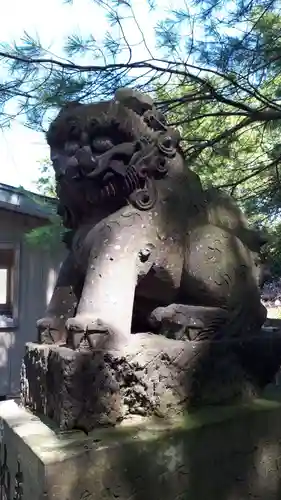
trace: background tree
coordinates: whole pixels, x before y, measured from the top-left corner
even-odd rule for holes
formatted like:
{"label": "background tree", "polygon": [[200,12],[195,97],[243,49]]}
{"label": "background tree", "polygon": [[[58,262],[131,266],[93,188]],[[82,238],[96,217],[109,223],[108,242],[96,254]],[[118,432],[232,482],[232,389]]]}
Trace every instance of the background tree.
{"label": "background tree", "polygon": [[[0,85],[0,115],[2,126],[6,126],[15,114],[22,114],[28,127],[45,130],[53,113],[63,102],[74,99],[86,102],[111,97],[117,87],[127,85],[152,93],[161,109],[168,113],[170,123],[177,124],[182,130],[187,163],[196,169],[205,183],[211,182],[228,189],[251,215],[254,223],[272,228],[277,235],[281,208],[280,175],[281,144],[280,137],[281,103],[281,5],[279,1],[265,0],[239,0],[235,3],[224,0],[199,0],[176,2],[176,7],[163,13],[161,3],[151,0],[143,1],[143,7],[154,21],[155,44],[146,39],[143,18],[138,17],[135,0],[93,0],[106,14],[109,26],[101,43],[90,33],[83,35],[72,33],[66,40],[62,58],[54,56],[36,40],[25,34],[21,42],[10,46],[3,43],[0,55],[8,73]],[[138,32],[138,43],[133,43],[131,34]],[[143,51],[140,57],[140,43]]]}
{"label": "background tree", "polygon": [[51,161],[46,158],[39,162],[39,175],[38,179],[36,183],[36,187],[39,193],[48,197],[52,198],[56,198],[56,194],[55,175],[52,165]]}
{"label": "background tree", "polygon": [[64,232],[60,217],[56,213],[56,192],[55,177],[52,165],[49,159],[45,159],[39,162],[39,172],[40,174],[36,183],[37,192],[43,197],[39,198],[38,195],[22,189],[27,196],[31,198],[37,203],[41,204],[54,214],[50,216],[50,221],[45,225],[32,230],[26,234],[26,239],[29,244],[33,246],[39,246],[49,250],[54,248],[61,242],[61,238]]}

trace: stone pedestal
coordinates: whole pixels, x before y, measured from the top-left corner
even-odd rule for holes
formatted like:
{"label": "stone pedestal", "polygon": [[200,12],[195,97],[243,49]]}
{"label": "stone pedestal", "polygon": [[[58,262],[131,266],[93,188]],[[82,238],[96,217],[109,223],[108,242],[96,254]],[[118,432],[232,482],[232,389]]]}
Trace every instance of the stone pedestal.
{"label": "stone pedestal", "polygon": [[173,420],[177,415],[210,404],[224,404],[230,401],[248,401],[257,396],[262,388],[274,378],[280,364],[281,354],[281,335],[264,334],[257,337],[241,340],[187,342],[174,340],[155,335],[145,334],[132,335],[129,344],[118,351],[74,351],[65,347],[28,344],[22,367],[22,402],[28,409],[51,418],[61,429],[80,429],[87,432],[98,426],[113,426],[135,415]]}
{"label": "stone pedestal", "polygon": [[281,403],[274,401],[256,400],[248,404],[200,411],[192,416],[185,414],[171,422],[163,419],[161,425],[153,419],[138,417],[137,421],[131,420],[113,429],[96,429],[88,435],[78,431],[59,432],[12,401],[0,402],[1,452],[1,499],[36,500],[149,500],[207,500],[247,500],[251,498],[258,500],[279,500],[281,484]]}

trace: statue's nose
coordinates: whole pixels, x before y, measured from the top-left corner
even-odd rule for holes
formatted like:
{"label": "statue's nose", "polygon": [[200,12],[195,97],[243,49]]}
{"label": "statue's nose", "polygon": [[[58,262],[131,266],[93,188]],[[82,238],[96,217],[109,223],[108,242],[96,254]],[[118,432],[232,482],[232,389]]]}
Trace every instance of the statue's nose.
{"label": "statue's nose", "polygon": [[68,157],[59,153],[55,152],[56,153],[51,153],[51,159],[57,178],[60,178],[65,175],[68,168],[73,168],[78,166],[78,161],[74,156],[70,157]]}

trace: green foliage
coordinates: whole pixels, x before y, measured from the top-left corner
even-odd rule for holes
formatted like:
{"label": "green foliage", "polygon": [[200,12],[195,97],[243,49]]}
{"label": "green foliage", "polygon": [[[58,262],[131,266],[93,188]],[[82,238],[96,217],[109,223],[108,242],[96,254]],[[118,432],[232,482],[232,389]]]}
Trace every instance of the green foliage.
{"label": "green foliage", "polygon": [[[174,124],[179,124],[183,139],[183,147],[186,153],[188,163],[197,171],[206,186],[212,184],[225,189],[237,199],[255,223],[260,225],[268,223],[280,213],[281,203],[279,184],[279,139],[277,130],[264,127],[262,136],[259,123],[255,127],[251,122],[244,124],[245,117],[228,113],[226,105],[202,102],[182,104],[169,111],[169,121]],[[184,99],[193,92],[193,88],[185,88],[181,85],[175,86],[176,91],[169,92],[164,88],[159,89],[157,96],[163,102]],[[208,143],[208,147],[203,146]]]}
{"label": "green foliage", "polygon": [[50,219],[51,224],[46,225],[32,230],[25,235],[27,243],[31,246],[39,247],[45,249],[50,250],[50,251],[57,247],[61,240],[62,236],[65,231],[61,224],[60,218],[55,216]]}
{"label": "green foliage", "polygon": [[[2,44],[0,58],[9,72],[3,74],[0,86],[0,125],[5,126],[10,122],[9,104],[17,102],[17,112],[23,116],[29,127],[44,130],[57,107],[66,101],[75,100],[86,102],[112,97],[116,88],[127,85],[150,92],[156,97],[158,107],[168,113],[169,122],[178,126],[182,133],[187,163],[199,173],[205,185],[214,184],[228,190],[238,201],[257,226],[265,226],[272,232],[272,251],[278,261],[281,206],[280,173],[281,146],[280,135],[281,113],[281,3],[275,0],[259,0],[230,2],[226,0],[198,0],[178,2],[167,11],[161,7],[162,2],[143,0],[141,19],[135,0],[92,0],[98,7],[101,15],[106,15],[108,26],[101,41],[89,33],[70,33],[64,45],[65,58],[51,56],[38,39],[33,39],[26,33],[19,42],[12,45]],[[47,162],[41,169],[39,183],[41,192],[55,196],[54,181],[49,176],[50,167]],[[154,19],[155,43],[149,43],[145,36],[145,26],[147,17]],[[71,8],[71,0],[67,0],[66,8]]]}
{"label": "green foliage", "polygon": [[269,242],[266,246],[265,250],[266,254],[270,267],[271,272],[274,277],[281,277],[281,224],[279,221],[269,229],[269,233],[270,237]]}
{"label": "green foliage", "polygon": [[53,168],[51,163],[48,159],[44,159],[43,162],[40,162],[39,167],[40,176],[39,177],[36,184],[37,189],[40,194],[53,198],[56,198],[56,193],[55,176]]}
{"label": "green foliage", "polygon": [[[50,223],[41,227],[32,230],[26,234],[26,240],[30,246],[39,246],[42,248],[51,250],[57,246],[60,241],[65,230],[62,225],[60,217],[54,214],[50,219]],[[40,194],[51,199],[54,205],[53,201],[56,197],[56,191],[54,171],[49,160],[45,160],[39,164],[39,168],[40,176],[37,181],[37,189]],[[41,203],[37,196],[35,199],[36,203]],[[29,196],[33,196],[29,194]]]}

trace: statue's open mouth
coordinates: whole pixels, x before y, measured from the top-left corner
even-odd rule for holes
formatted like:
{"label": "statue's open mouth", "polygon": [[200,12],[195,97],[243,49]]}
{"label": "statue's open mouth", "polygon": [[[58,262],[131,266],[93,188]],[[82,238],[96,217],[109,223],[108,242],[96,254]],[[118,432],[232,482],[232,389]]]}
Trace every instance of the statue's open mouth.
{"label": "statue's open mouth", "polygon": [[146,138],[132,142],[126,142],[114,146],[111,142],[111,147],[103,151],[96,146],[96,150],[93,150],[89,144],[83,146],[73,143],[67,143],[62,151],[55,150],[51,150],[51,159],[58,179],[67,174],[73,173],[73,178],[87,177],[98,182],[103,181],[110,173],[118,177],[126,178],[128,169],[133,166],[138,176],[142,179],[146,177],[163,177],[168,171],[165,159],[174,157],[176,153],[176,148],[177,144],[174,144],[173,138],[168,137],[159,137],[158,143],[156,144]]}
{"label": "statue's open mouth", "polygon": [[126,169],[129,164],[135,149],[135,145],[132,143],[126,143],[114,147],[108,151],[101,154],[92,151],[91,147],[89,145],[79,146],[75,149],[70,150],[56,151],[51,151],[51,158],[57,177],[60,178],[65,175],[69,176],[69,173],[74,174],[73,177],[77,179],[84,177],[95,179],[97,181],[102,179],[110,172],[125,177]]}
{"label": "statue's open mouth", "polygon": [[[98,206],[107,201],[114,200],[129,202],[140,210],[147,210],[153,207],[157,199],[157,193],[155,188],[153,175],[156,171],[154,162],[155,145],[150,144],[143,148],[138,144],[132,142],[114,146],[110,150],[99,155],[93,153],[89,146],[80,147],[70,156],[65,153],[53,151],[51,156],[56,174],[56,178],[60,189],[68,191],[73,182],[81,182],[81,190],[87,185],[87,201],[93,206]],[[73,226],[73,218],[69,212],[69,208],[63,204],[61,211],[65,227]],[[159,163],[159,176],[166,175],[165,163]],[[69,198],[61,193],[60,199]]]}
{"label": "statue's open mouth", "polygon": [[[110,119],[104,121],[93,118],[88,121],[83,122],[83,113],[76,117],[66,110],[67,119],[61,123],[65,123],[65,127],[59,125],[62,118],[58,117],[57,124],[49,131],[48,140],[51,150],[51,158],[56,176],[58,187],[61,191],[60,199],[63,205],[76,205],[76,195],[74,202],[69,202],[74,192],[79,191],[79,199],[83,198],[87,205],[96,206],[112,200],[122,203],[129,203],[141,210],[149,210],[154,206],[157,200],[157,191],[154,182],[166,176],[177,153],[180,140],[179,132],[169,128],[161,114],[154,109],[150,101],[146,102],[139,96],[136,104],[130,93],[130,106],[127,110],[124,118],[125,108],[118,102],[127,98],[118,94],[116,102],[110,105],[105,103]],[[135,109],[137,102],[144,113],[140,113],[139,106]],[[68,213],[67,221],[72,219]]]}

